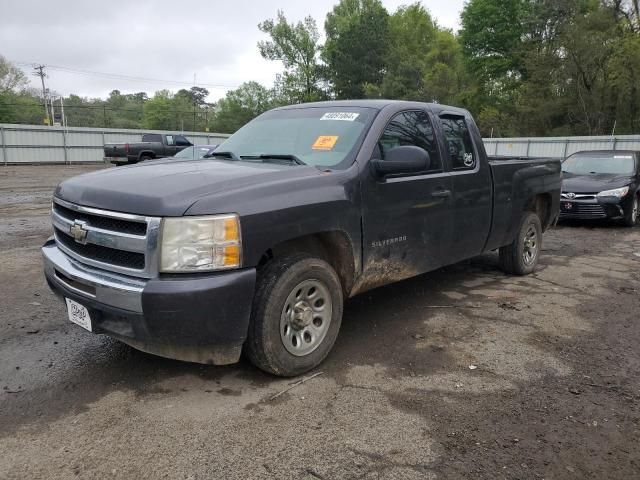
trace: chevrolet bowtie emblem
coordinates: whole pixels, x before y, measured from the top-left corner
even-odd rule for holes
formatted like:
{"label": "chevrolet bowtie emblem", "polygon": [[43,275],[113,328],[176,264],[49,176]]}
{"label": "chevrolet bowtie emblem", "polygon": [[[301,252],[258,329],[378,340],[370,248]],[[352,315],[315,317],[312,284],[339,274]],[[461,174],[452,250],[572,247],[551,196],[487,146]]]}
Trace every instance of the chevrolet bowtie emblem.
{"label": "chevrolet bowtie emblem", "polygon": [[86,242],[88,231],[86,228],[86,222],[78,220],[75,220],[73,224],[69,227],[69,232],[76,242],[84,245]]}

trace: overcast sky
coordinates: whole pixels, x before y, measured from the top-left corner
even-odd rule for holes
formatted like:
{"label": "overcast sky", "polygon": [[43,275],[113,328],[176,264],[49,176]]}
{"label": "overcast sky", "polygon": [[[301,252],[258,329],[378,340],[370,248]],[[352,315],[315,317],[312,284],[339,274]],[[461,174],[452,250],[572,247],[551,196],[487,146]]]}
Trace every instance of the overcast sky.
{"label": "overcast sky", "polygon": [[[322,33],[325,16],[338,0],[157,0],[153,1],[119,0],[88,1],[84,0],[0,0],[0,54],[30,73],[30,63],[49,65],[47,85],[61,95],[72,93],[93,97],[104,97],[115,88],[125,93],[143,91],[150,93],[163,88],[174,90],[190,87],[196,75],[196,84],[206,87],[211,93],[209,100],[213,101],[245,81],[255,80],[269,87],[282,67],[279,63],[262,59],[255,44],[266,37],[256,28],[259,22],[275,16],[278,9],[283,10],[289,21],[298,21],[310,14],[315,18]],[[431,12],[441,26],[457,30],[464,0],[422,0],[422,4]],[[410,3],[414,0],[382,0],[391,13],[400,5]],[[31,77],[33,85],[40,88],[39,78]],[[140,80],[125,79],[122,75]]]}

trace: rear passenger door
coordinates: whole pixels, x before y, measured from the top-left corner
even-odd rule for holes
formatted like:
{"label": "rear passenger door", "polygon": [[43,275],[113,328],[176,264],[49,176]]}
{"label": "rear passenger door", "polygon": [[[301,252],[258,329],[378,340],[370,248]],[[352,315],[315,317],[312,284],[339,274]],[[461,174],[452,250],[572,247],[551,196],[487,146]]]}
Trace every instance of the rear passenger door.
{"label": "rear passenger door", "polygon": [[486,159],[479,131],[471,120],[462,115],[444,113],[439,116],[440,126],[442,130],[449,170],[451,174],[453,195],[452,202],[452,239],[449,262],[454,262],[481,254],[491,228],[492,216],[493,187],[490,168]]}

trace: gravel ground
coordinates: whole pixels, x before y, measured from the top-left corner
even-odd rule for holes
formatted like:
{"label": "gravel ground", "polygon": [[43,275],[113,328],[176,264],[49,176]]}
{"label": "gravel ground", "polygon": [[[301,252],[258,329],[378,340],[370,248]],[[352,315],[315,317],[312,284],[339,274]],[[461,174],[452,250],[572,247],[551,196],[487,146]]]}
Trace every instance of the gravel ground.
{"label": "gravel ground", "polygon": [[0,166],[0,478],[23,478],[320,479],[360,478],[365,479],[483,478],[492,479],[640,478],[640,326],[638,316],[640,281],[640,228],[626,229],[609,223],[562,225],[547,234],[541,266],[533,276],[513,278],[499,272],[495,253],[356,297],[347,303],[341,335],[329,359],[316,371],[322,374],[272,400],[273,395],[287,388],[292,381],[269,377],[245,362],[229,367],[212,367],[171,361],[143,354],[106,337],[93,335],[68,322],[63,304],[48,291],[42,275],[39,247],[50,234],[48,215],[50,193],[59,180],[97,167],[81,166]]}

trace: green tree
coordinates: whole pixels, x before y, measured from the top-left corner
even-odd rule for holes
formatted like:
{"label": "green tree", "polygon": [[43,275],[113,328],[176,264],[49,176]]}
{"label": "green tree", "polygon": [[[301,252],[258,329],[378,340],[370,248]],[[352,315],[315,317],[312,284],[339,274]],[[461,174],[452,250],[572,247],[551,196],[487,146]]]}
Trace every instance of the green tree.
{"label": "green tree", "polygon": [[172,94],[167,90],[156,91],[153,97],[144,104],[143,127],[150,129],[157,129],[170,130],[174,128],[175,122],[172,100]]}
{"label": "green tree", "polygon": [[0,93],[9,91],[18,92],[25,90],[28,84],[27,78],[23,72],[0,54]]}
{"label": "green tree", "polygon": [[386,71],[381,85],[366,84],[365,91],[367,96],[422,101],[436,101],[442,103],[457,103],[460,93],[465,87],[465,68],[461,46],[453,33],[439,28],[427,10],[419,2],[411,5],[398,8],[389,21],[389,47],[386,59]]}
{"label": "green tree", "polygon": [[14,123],[20,123],[19,120],[20,113],[19,104],[20,97],[25,96],[28,83],[27,79],[23,72],[7,60],[0,54],[0,122]]}
{"label": "green tree", "polygon": [[221,133],[232,133],[257,116],[273,107],[274,103],[274,91],[267,89],[258,83],[253,81],[242,84],[239,88],[230,91],[217,103],[215,111],[215,118],[213,124],[214,131]]}
{"label": "green tree", "polygon": [[389,39],[389,14],[379,0],[341,0],[327,16],[325,23],[326,42],[323,49],[322,56],[327,65],[328,75],[337,98],[364,98],[366,85],[380,86],[385,72]]}
{"label": "green tree", "polygon": [[526,20],[531,0],[470,0],[465,6],[461,15],[461,25],[460,38],[472,72],[476,75],[480,75],[484,82],[500,81],[504,76],[519,75],[523,73],[523,56],[522,41],[526,33]]}
{"label": "green tree", "polygon": [[371,82],[367,83],[365,89],[366,95],[370,97],[380,97],[398,99],[423,100],[427,95],[425,83],[425,75],[428,68],[427,57],[436,37],[437,27],[430,15],[418,2],[411,5],[398,8],[396,12],[388,18],[388,45],[384,60],[385,61],[384,76],[379,84]]}
{"label": "green tree", "polygon": [[445,30],[438,30],[426,57],[426,71],[423,81],[425,85],[427,100],[435,101],[446,104],[459,104],[467,88],[469,79],[466,73],[462,48],[458,40],[452,32]]}
{"label": "green tree", "polygon": [[278,11],[276,20],[269,19],[257,25],[259,29],[270,36],[270,40],[258,42],[258,47],[263,58],[270,60],[278,60],[282,62],[285,70],[278,80],[280,87],[281,94],[292,103],[315,101],[326,97],[322,84],[322,75],[323,69],[319,62],[320,45],[319,40],[319,35],[315,20],[309,16],[302,21],[295,24],[288,23],[282,11]]}
{"label": "green tree", "polygon": [[611,74],[609,78],[609,85],[616,112],[614,121],[619,132],[628,133],[640,133],[640,35],[627,33],[620,41],[610,61]]}

